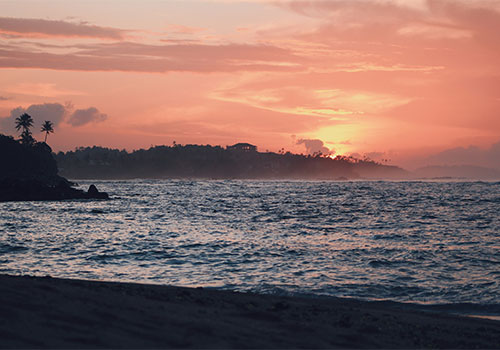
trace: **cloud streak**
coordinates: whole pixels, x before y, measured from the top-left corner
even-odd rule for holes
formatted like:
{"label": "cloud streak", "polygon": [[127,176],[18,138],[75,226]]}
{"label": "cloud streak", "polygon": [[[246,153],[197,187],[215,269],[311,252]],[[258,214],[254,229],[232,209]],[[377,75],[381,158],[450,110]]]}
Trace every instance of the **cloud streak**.
{"label": "cloud streak", "polygon": [[490,63],[498,61],[499,55],[500,43],[497,39],[497,34],[500,30],[500,13],[497,8],[486,2],[471,1],[425,0],[420,7],[407,6],[407,2],[361,0],[357,1],[337,0],[335,1],[296,1],[282,2],[277,5],[304,16],[318,19],[321,23],[315,30],[295,34],[299,40],[320,43],[336,50],[350,50],[354,53],[361,53],[372,60],[387,64],[428,65],[462,68],[471,64],[471,58],[484,60]]}
{"label": "cloud streak", "polygon": [[31,18],[22,18],[0,17],[0,33],[8,34],[14,37],[68,37],[93,38],[117,40],[121,40],[124,38],[126,31],[119,29],[107,27],[103,27],[89,24],[84,22],[77,23],[58,20],[51,20]]}
{"label": "cloud streak", "polygon": [[188,44],[172,45],[152,45],[129,42],[121,42],[111,44],[77,45],[70,47],[77,52],[63,54],[51,52],[44,52],[14,45],[0,45],[0,67],[7,68],[39,68],[59,70],[92,71],[119,71],[142,72],[156,72],[161,73],[173,71],[204,72],[266,71],[294,71],[301,70],[300,63],[303,59],[286,49],[268,45],[225,44],[221,45]]}

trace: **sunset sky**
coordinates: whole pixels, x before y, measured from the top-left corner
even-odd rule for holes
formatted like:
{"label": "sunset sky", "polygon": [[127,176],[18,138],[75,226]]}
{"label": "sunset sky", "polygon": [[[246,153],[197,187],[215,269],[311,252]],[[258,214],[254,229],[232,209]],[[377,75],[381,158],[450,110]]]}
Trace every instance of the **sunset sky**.
{"label": "sunset sky", "polygon": [[335,0],[319,1],[158,0],[52,1],[0,0],[0,128],[2,133],[14,134],[13,119],[25,111],[34,116],[37,131],[43,120],[53,120],[56,132],[48,138],[55,151],[73,149],[78,146],[98,145],[131,150],[175,142],[220,145],[247,142],[257,145],[260,151],[285,149],[299,154],[321,149],[336,154],[367,154],[376,159],[391,159],[391,163],[406,165],[413,159],[460,147],[487,153],[500,147],[500,0]]}

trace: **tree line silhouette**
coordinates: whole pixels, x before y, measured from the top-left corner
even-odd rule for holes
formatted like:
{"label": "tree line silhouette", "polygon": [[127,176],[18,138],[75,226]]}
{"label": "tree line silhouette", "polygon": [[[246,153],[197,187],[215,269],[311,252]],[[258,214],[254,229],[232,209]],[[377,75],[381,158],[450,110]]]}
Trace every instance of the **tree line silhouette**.
{"label": "tree line silhouette", "polygon": [[[16,124],[15,127],[17,131],[22,130],[20,137],[20,142],[25,145],[32,145],[36,143],[36,141],[33,137],[30,129],[34,123],[33,119],[28,113],[24,113],[14,120]],[[46,143],[47,139],[49,133],[54,133],[53,124],[51,121],[44,121],[44,124],[42,125],[41,132],[45,132],[45,138],[44,142]]]}
{"label": "tree line silhouette", "polygon": [[350,157],[338,156],[334,159],[320,155],[310,156],[287,153],[259,152],[253,150],[207,145],[183,145],[175,144],[171,146],[155,146],[146,150],[142,149],[129,152],[122,150],[99,147],[80,147],[74,151],[60,152],[55,155],[61,174],[72,179],[122,179],[145,178],[192,178],[215,179],[327,179],[331,180],[369,178],[403,178],[407,173],[399,167],[383,165],[367,159],[361,160]]}
{"label": "tree line silhouette", "polygon": [[[285,152],[283,148],[279,153],[269,152],[258,152],[255,146],[245,143],[241,143],[226,147],[206,145],[181,145],[174,142],[173,146],[155,146],[146,150],[142,149],[131,152],[95,146],[78,148],[74,151],[62,152],[53,155],[61,175],[74,179],[121,179],[144,178],[193,178],[216,179],[323,179],[336,180],[370,178],[404,178],[407,174],[403,169],[378,163],[368,159],[363,160],[342,156],[332,158],[324,156],[320,153],[306,156]],[[46,143],[48,135],[54,132],[53,123],[49,121],[44,121],[41,130],[46,135],[43,143],[36,142],[32,135],[33,118],[25,113],[15,119],[17,130],[21,132],[19,141],[20,145],[29,146],[35,149],[50,149]],[[47,162],[53,164],[48,159],[44,156]]]}

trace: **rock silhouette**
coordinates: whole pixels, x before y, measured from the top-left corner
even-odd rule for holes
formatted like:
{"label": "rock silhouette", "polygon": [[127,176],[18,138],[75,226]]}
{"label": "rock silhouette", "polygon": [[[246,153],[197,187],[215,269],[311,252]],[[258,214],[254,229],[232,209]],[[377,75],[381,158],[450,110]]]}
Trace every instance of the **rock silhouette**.
{"label": "rock silhouette", "polygon": [[54,200],[77,199],[109,199],[107,193],[103,192],[99,192],[95,186],[92,190],[87,192],[73,188],[74,184],[63,177],[59,176],[57,164],[52,154],[51,148],[45,143],[23,144],[10,137],[4,135],[0,135],[0,166],[2,170],[0,173],[0,201],[31,201]]}
{"label": "rock silhouette", "polygon": [[102,199],[109,199],[109,197],[107,193],[105,192],[99,192],[97,188],[94,184],[91,184],[86,194],[89,197],[87,198]]}

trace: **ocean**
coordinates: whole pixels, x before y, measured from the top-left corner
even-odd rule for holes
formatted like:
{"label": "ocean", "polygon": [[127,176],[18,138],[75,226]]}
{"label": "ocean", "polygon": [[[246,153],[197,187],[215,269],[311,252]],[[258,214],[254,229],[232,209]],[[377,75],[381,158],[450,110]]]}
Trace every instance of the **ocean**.
{"label": "ocean", "polygon": [[128,181],[79,181],[80,188],[87,188],[92,183],[112,197],[109,201],[0,202],[0,273],[71,278],[163,284],[306,296],[322,295],[418,303],[432,305],[442,304],[464,306],[500,316],[500,182],[372,182],[196,180],[132,180]]}

